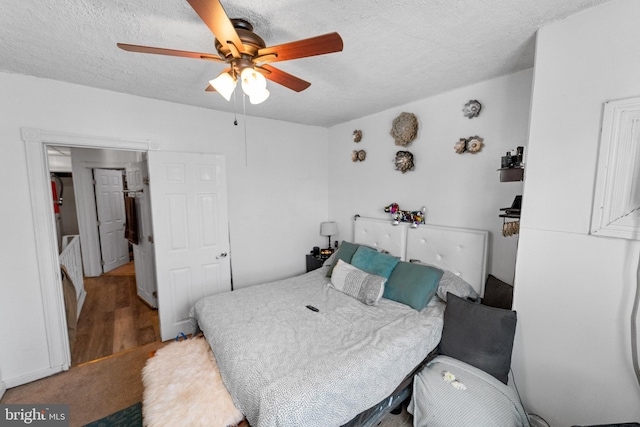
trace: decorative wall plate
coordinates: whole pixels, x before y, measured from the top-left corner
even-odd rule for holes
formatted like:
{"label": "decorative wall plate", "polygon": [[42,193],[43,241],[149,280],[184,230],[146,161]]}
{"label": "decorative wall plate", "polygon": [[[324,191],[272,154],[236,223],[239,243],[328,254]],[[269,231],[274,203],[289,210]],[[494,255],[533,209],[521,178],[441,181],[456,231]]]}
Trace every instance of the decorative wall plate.
{"label": "decorative wall plate", "polygon": [[469,118],[470,119],[478,116],[480,113],[482,107],[480,102],[476,100],[470,100],[470,101],[466,103],[463,109],[463,112],[464,116]]}
{"label": "decorative wall plate", "polygon": [[413,154],[408,151],[399,151],[396,153],[395,162],[396,170],[400,170],[403,174],[409,171],[414,169],[414,163]]}
{"label": "decorative wall plate", "polygon": [[473,136],[466,138],[460,138],[458,142],[454,145],[454,149],[457,154],[463,154],[464,152],[468,152],[474,154],[480,151],[484,145],[483,138],[477,136]]}
{"label": "decorative wall plate", "polygon": [[403,112],[393,120],[392,127],[390,133],[393,137],[396,145],[405,146],[412,142],[416,138],[418,129],[418,121],[415,115],[411,113]]}
{"label": "decorative wall plate", "polygon": [[365,150],[354,150],[352,153],[352,161],[355,162],[360,161],[364,161],[366,158],[366,154]]}

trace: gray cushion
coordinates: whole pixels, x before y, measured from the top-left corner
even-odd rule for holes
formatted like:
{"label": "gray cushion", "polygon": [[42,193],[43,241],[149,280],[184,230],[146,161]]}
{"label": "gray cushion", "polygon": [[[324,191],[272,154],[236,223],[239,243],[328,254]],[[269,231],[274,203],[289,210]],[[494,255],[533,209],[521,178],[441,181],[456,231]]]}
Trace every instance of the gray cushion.
{"label": "gray cushion", "polygon": [[482,304],[497,308],[508,309],[512,309],[513,290],[513,286],[499,279],[492,275],[489,275],[485,284],[484,296],[482,299]]}
{"label": "gray cushion", "polygon": [[333,271],[339,259],[347,263],[351,263],[351,260],[354,254],[360,245],[345,241],[343,241],[340,245],[336,255],[333,263],[327,272],[326,277],[331,277]]}
{"label": "gray cushion", "polygon": [[447,294],[450,293],[461,298],[476,300],[479,296],[471,285],[459,276],[450,271],[445,270],[438,287],[437,291],[436,291],[439,298],[446,302],[447,300]]}
{"label": "gray cushion", "polygon": [[447,297],[447,304],[444,315],[444,324],[441,341],[439,345],[439,354],[446,355],[469,364],[486,372],[506,384],[510,367],[517,316],[515,311],[507,310],[486,306],[463,299],[449,293]]}

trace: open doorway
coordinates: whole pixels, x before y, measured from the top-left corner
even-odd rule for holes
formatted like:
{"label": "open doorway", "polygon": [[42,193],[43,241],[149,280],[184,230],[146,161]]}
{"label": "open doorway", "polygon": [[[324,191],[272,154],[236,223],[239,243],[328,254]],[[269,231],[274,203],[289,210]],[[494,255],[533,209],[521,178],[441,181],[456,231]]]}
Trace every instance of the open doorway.
{"label": "open doorway", "polygon": [[[67,323],[69,331],[72,366],[87,362],[149,343],[160,339],[156,298],[155,268],[153,264],[153,243],[149,196],[149,182],[146,164],[146,152],[92,148],[76,148],[48,145],[47,150],[49,172],[51,176],[55,220],[61,264],[71,264],[68,269],[78,295],[76,321],[68,316]],[[82,242],[81,261],[70,261],[65,254],[68,249],[65,242]]]}
{"label": "open doorway", "polygon": [[[147,156],[151,186],[149,196],[153,221],[163,226],[152,228],[156,234],[153,239],[155,263],[154,279],[157,289],[159,324],[162,342],[172,339],[182,332],[193,331],[188,309],[199,299],[208,295],[231,290],[230,251],[225,156],[218,154],[176,152],[160,150],[160,143],[154,139],[140,140],[68,133],[32,128],[21,128],[21,135],[24,142],[29,180],[29,195],[33,212],[34,246],[40,283],[41,303],[33,302],[42,312],[42,322],[46,338],[41,347],[47,351],[48,365],[34,370],[7,385],[16,386],[67,370],[71,364],[57,244],[56,240],[50,177],[45,148],[50,145],[58,146],[136,151]],[[82,245],[82,251],[86,250],[88,245]],[[80,224],[81,236],[84,227]]]}

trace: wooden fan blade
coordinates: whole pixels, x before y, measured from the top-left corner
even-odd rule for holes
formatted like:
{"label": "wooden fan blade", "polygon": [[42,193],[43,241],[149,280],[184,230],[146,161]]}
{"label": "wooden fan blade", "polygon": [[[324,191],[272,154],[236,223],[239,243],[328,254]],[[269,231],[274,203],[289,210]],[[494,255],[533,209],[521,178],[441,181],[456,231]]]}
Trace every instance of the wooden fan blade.
{"label": "wooden fan blade", "polygon": [[222,6],[218,0],[187,0],[191,6],[211,31],[219,42],[225,46],[231,42],[237,49],[232,51],[235,58],[240,57],[238,52],[243,50],[243,45],[231,21],[228,17]]}
{"label": "wooden fan blade", "polygon": [[255,68],[259,71],[268,79],[274,82],[284,86],[288,88],[297,92],[300,92],[308,88],[312,84],[292,75],[283,71],[273,67],[266,64]]}
{"label": "wooden fan blade", "polygon": [[226,62],[215,54],[203,53],[169,49],[135,45],[121,43],[117,43],[117,46],[125,51],[154,54],[191,58],[208,60],[216,62]]}
{"label": "wooden fan blade", "polygon": [[343,42],[338,32],[327,34],[297,41],[275,46],[263,48],[258,51],[257,57],[275,53],[277,57],[268,62],[275,62],[326,54],[341,51],[343,50]]}

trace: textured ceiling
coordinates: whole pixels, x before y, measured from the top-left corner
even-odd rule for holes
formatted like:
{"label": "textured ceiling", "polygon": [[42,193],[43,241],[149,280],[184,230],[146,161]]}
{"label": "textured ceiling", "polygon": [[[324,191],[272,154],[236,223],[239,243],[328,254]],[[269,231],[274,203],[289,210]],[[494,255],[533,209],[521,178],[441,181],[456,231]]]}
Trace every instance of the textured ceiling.
{"label": "textured ceiling", "polygon": [[[532,67],[534,58],[534,38],[536,30],[545,24],[609,0],[315,0],[220,0],[230,18],[245,18],[254,25],[254,30],[271,46],[336,31],[343,37],[344,51],[327,55],[275,63],[278,68],[312,83],[311,87],[299,94],[269,81],[270,99],[259,105],[246,104],[246,114],[306,124],[329,126],[367,115],[463,86]],[[115,47],[117,42],[192,51],[215,53],[214,36],[185,0],[2,0],[0,19],[0,70],[58,80],[120,92],[223,111],[242,111],[242,95],[228,103],[218,94],[205,92],[208,81],[218,75],[225,65],[201,60],[126,52]]]}

